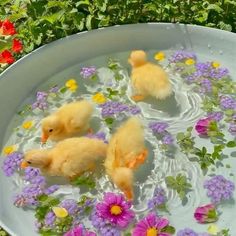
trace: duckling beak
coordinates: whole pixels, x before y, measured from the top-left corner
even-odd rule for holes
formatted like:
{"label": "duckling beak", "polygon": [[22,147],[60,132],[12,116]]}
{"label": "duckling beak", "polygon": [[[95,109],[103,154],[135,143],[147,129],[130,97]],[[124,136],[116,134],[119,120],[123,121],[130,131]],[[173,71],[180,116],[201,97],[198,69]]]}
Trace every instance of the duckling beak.
{"label": "duckling beak", "polygon": [[133,200],[133,196],[134,198],[133,193],[131,190],[125,190],[124,193],[126,197],[129,201]]}
{"label": "duckling beak", "polygon": [[41,141],[44,145],[47,141],[49,136],[43,133],[41,137]]}
{"label": "duckling beak", "polygon": [[25,161],[23,160],[21,163],[20,167],[22,168],[20,169],[24,169],[30,165]]}

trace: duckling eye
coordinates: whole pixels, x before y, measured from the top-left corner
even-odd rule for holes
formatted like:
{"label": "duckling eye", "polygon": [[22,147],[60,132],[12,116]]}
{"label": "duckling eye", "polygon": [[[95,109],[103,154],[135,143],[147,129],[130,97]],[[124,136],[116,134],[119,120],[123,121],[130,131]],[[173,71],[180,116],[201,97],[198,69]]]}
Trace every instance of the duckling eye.
{"label": "duckling eye", "polygon": [[49,132],[51,133],[53,130],[54,129],[50,129]]}
{"label": "duckling eye", "polygon": [[28,161],[27,162],[28,164],[32,164],[32,162]]}

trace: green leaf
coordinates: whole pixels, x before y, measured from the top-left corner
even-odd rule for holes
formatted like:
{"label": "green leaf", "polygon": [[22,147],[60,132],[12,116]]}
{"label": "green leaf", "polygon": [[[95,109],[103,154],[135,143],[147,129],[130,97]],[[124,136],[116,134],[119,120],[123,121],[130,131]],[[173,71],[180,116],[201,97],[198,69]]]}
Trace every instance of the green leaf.
{"label": "green leaf", "polygon": [[176,137],[178,141],[182,140],[186,137],[185,136],[183,132],[179,133],[178,133]]}
{"label": "green leaf", "polygon": [[230,141],[225,145],[228,147],[233,148],[231,147],[236,147],[236,142],[234,141]]}
{"label": "green leaf", "polygon": [[58,12],[50,15],[44,16],[40,19],[45,20],[52,24],[53,24],[57,21],[61,19],[60,18],[66,13],[64,12],[66,11],[62,10]]}
{"label": "green leaf", "polygon": [[65,93],[67,91],[67,87],[63,87],[59,90],[60,92],[61,93]]}
{"label": "green leaf", "polygon": [[105,119],[105,123],[109,126],[113,124],[114,120],[114,118],[110,117],[109,117]]}
{"label": "green leaf", "polygon": [[175,230],[176,231],[174,227],[169,225],[165,227],[160,231],[163,232],[171,234],[175,234]]}
{"label": "green leaf", "polygon": [[219,13],[220,13],[224,11],[219,5],[215,4],[209,4],[207,8],[209,10],[213,10]]}
{"label": "green leaf", "polygon": [[96,185],[96,184],[92,176],[83,176],[83,175],[79,177],[72,181],[72,184],[78,186],[87,186],[89,188],[94,189]]}

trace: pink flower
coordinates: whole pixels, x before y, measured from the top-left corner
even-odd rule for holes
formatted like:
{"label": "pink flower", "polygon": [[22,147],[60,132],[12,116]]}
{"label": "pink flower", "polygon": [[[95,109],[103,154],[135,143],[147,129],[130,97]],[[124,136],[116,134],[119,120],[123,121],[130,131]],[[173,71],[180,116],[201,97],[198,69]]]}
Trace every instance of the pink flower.
{"label": "pink flower", "polygon": [[212,121],[212,119],[210,118],[202,118],[204,119],[200,119],[197,123],[195,127],[196,131],[201,135],[206,135],[208,134],[208,130],[210,125]]}
{"label": "pink flower", "polygon": [[217,212],[215,206],[216,205],[210,204],[200,207],[198,207],[195,211],[194,216],[196,220],[200,223],[209,223],[217,221],[218,217]]}
{"label": "pink flower", "polygon": [[133,231],[132,236],[171,236],[175,231],[171,226],[172,231],[171,233],[167,232],[165,232],[168,226],[170,229],[169,222],[167,219],[159,217],[155,214],[154,213],[150,213],[143,219],[137,223]]}
{"label": "pink flower", "polygon": [[104,201],[96,205],[96,210],[99,216],[105,220],[107,220],[111,223],[121,228],[126,228],[134,218],[134,212],[130,209],[131,205],[131,203],[126,201],[123,195],[122,194],[106,193],[105,193],[104,197]]}
{"label": "pink flower", "polygon": [[81,225],[76,226],[72,229],[64,234],[64,236],[96,236],[96,233],[85,230],[83,225],[79,224]]}

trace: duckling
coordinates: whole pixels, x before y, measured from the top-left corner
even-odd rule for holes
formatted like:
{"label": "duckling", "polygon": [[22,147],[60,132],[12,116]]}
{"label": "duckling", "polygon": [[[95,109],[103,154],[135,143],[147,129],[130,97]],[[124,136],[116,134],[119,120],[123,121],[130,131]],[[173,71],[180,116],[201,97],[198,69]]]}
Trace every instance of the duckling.
{"label": "duckling", "polygon": [[171,95],[172,91],[172,87],[167,74],[161,67],[157,65],[147,61],[147,56],[145,52],[141,50],[135,50],[137,51],[132,51],[128,60],[132,67],[131,76],[132,84],[135,90],[136,94],[131,98],[135,101],[141,101],[147,97],[147,96],[151,96],[161,100],[166,98]]}
{"label": "duckling", "polygon": [[71,137],[75,135],[81,135],[88,131],[89,131],[89,124],[93,110],[92,104],[85,100],[80,100],[82,101],[73,102],[62,106],[55,112],[42,120],[42,135],[41,140],[44,144],[49,138],[53,141],[59,141],[66,138]]}
{"label": "duckling", "polygon": [[106,171],[108,175],[116,186],[123,191],[127,198],[128,199],[133,199],[133,174],[134,170],[144,163],[147,157],[148,152],[144,144],[144,130],[142,125],[139,119],[132,117],[123,124],[121,126],[112,137],[108,145],[107,156],[104,163]]}
{"label": "duckling", "polygon": [[72,180],[87,171],[93,171],[95,168],[97,163],[102,162],[106,156],[107,148],[107,144],[100,140],[96,139],[92,139],[85,137],[74,137],[76,138],[71,138],[58,142],[54,148],[42,150],[41,149],[35,150],[31,150],[25,153],[24,158],[22,163],[26,163],[30,166],[39,168],[45,175],[54,176],[62,176]]}

